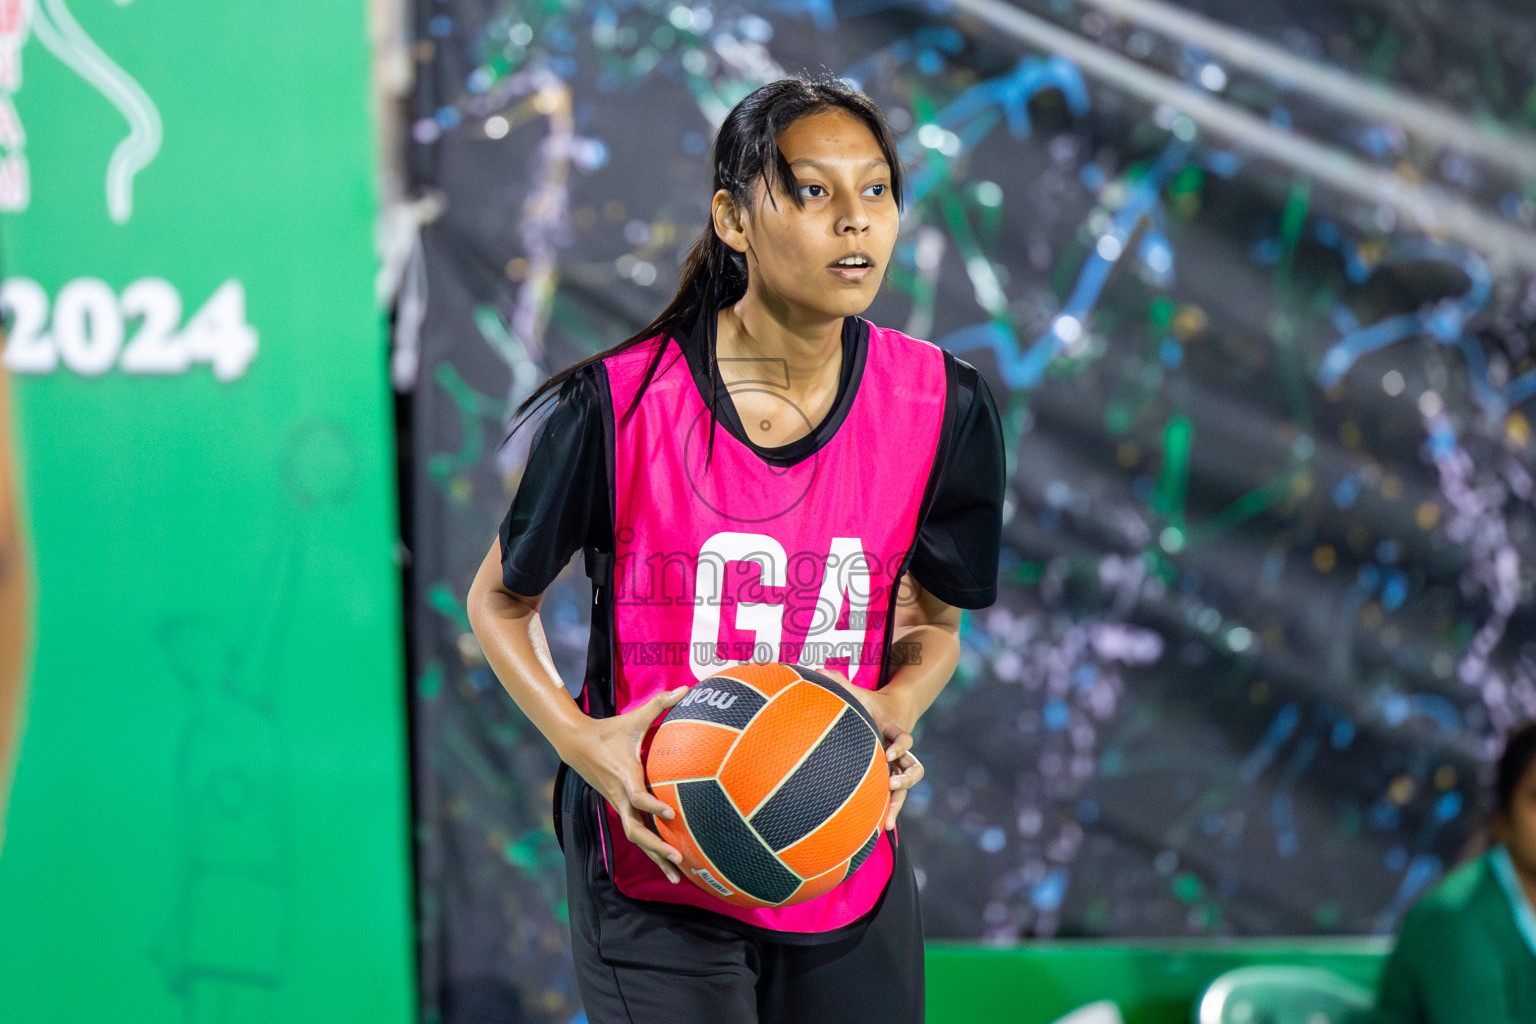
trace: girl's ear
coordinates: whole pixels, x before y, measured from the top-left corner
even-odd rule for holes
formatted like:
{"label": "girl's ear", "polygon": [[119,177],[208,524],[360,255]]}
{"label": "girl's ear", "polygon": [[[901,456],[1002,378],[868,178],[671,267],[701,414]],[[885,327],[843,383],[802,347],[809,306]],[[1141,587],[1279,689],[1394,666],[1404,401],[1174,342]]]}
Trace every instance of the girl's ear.
{"label": "girl's ear", "polygon": [[712,220],[716,234],[725,244],[738,253],[746,253],[748,246],[742,212],[728,190],[722,189],[716,192],[712,200]]}

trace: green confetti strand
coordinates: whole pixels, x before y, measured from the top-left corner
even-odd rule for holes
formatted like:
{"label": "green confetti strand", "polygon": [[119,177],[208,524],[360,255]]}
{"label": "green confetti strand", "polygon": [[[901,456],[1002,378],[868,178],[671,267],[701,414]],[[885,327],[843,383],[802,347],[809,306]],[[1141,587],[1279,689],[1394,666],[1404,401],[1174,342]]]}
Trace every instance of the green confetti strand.
{"label": "green confetti strand", "polygon": [[1164,458],[1158,481],[1152,497],[1152,507],[1172,526],[1182,532],[1184,520],[1184,505],[1187,491],[1190,449],[1192,438],[1192,424],[1186,416],[1178,415],[1170,421],[1164,431]]}

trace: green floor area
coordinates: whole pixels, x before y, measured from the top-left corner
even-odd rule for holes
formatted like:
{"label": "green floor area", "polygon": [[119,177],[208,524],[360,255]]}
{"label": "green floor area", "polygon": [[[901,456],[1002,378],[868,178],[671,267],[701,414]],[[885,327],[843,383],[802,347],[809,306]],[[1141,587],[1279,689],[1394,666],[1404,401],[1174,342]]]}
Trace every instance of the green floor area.
{"label": "green floor area", "polygon": [[927,1018],[930,1024],[1047,1024],[1079,1006],[1106,998],[1118,1004],[1128,1024],[1190,1024],[1196,999],[1211,981],[1232,968],[1258,964],[1308,965],[1328,968],[1349,979],[1373,987],[1391,940],[1370,938],[1321,940],[1163,941],[1136,944],[1087,940],[1026,943],[1005,948],[953,943],[931,943],[927,950]]}

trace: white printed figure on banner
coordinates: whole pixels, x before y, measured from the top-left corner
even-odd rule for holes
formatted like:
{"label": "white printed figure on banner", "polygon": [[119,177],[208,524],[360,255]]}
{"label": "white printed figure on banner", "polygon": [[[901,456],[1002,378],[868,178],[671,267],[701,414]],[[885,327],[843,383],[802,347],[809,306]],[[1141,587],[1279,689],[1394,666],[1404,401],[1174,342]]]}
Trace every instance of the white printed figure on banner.
{"label": "white printed figure on banner", "polygon": [[115,223],[126,223],[132,216],[134,178],[156,157],[162,141],[162,123],[156,106],[135,80],[118,66],[80,27],[63,0],[0,0],[0,211],[18,212],[27,209],[30,197],[30,172],[25,153],[25,133],[13,101],[22,84],[21,51],[30,31],[45,48],[103,95],[127,120],[130,134],[115,146],[106,169],[105,188],[108,214]]}
{"label": "white printed figure on banner", "polygon": [[27,35],[30,0],[0,0],[0,211],[16,212],[27,209],[30,197],[30,179],[25,147],[25,134],[14,104],[14,97],[21,85],[21,47]]}

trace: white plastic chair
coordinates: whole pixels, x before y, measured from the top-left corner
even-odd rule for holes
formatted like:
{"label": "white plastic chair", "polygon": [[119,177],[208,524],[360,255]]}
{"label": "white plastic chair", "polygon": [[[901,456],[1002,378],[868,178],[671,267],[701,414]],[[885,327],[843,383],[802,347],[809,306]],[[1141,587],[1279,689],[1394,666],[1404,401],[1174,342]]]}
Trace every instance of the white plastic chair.
{"label": "white plastic chair", "polygon": [[1331,971],[1318,967],[1272,965],[1236,968],[1221,975],[1208,986],[1197,1005],[1196,1024],[1349,1024],[1364,1017],[1375,1001],[1370,990]]}
{"label": "white plastic chair", "polygon": [[1053,1024],[1124,1024],[1124,1019],[1117,1005],[1110,1001],[1104,1000],[1085,1005],[1056,1020]]}

